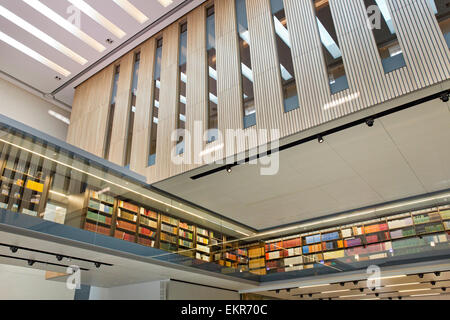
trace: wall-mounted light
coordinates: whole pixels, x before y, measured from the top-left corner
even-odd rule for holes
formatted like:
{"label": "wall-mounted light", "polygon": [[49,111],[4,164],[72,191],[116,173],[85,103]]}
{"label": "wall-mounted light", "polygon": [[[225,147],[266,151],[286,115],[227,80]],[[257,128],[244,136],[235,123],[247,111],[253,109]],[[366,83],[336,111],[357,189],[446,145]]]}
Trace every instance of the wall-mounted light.
{"label": "wall-mounted light", "polygon": [[52,110],[50,110],[48,111],[49,115],[50,115],[63,122],[69,125],[70,125],[70,120],[66,117]]}

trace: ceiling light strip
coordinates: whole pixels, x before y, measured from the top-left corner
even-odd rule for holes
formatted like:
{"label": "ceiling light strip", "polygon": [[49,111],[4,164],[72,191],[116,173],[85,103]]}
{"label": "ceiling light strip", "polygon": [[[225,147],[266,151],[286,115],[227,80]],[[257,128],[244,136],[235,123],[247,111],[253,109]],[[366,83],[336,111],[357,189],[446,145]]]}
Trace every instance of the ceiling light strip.
{"label": "ceiling light strip", "polygon": [[71,72],[58,65],[35,51],[14,39],[4,33],[0,31],[0,40],[6,43],[25,54],[37,61],[41,63],[66,77],[68,77],[71,73]]}
{"label": "ceiling light strip", "polygon": [[23,29],[42,41],[59,51],[81,65],[85,65],[88,61],[84,58],[79,55],[50,36],[32,25],[12,12],[0,5],[0,15],[7,19],[19,27]]}
{"label": "ceiling light strip", "polygon": [[88,16],[117,37],[117,38],[122,39],[126,34],[124,31],[110,21],[84,1],[82,0],[66,0],[71,3],[78,8]]}
{"label": "ceiling light strip", "polygon": [[[117,183],[113,182],[101,177],[73,166],[52,158],[44,155],[37,152],[3,139],[0,139],[0,142],[2,142],[26,151],[58,164],[62,165],[66,167],[87,175],[99,180],[105,182],[122,189],[146,198],[148,199],[169,207],[173,209],[181,211],[185,213],[203,220],[207,219],[206,217],[203,217],[181,208],[173,205],[169,203],[162,201],[141,193]],[[210,220],[208,222],[215,224],[221,227],[243,235],[249,237],[249,234],[243,232],[226,226],[217,222]],[[238,241],[237,239],[232,241]]]}
{"label": "ceiling light strip", "polygon": [[131,16],[140,23],[144,23],[149,19],[144,13],[139,10],[131,3],[127,0],[112,0]]}
{"label": "ceiling light strip", "polygon": [[79,28],[70,22],[42,3],[38,0],[21,0],[45,16],[49,19],[87,44],[99,52],[102,52],[106,50],[104,46],[94,39],[85,33]]}

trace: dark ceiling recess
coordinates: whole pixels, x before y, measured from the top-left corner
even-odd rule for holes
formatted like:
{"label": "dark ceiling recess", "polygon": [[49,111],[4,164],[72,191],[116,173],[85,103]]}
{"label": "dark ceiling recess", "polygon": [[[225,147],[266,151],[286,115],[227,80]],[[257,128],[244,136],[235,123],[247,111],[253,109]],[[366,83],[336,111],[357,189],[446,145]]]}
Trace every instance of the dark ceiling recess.
{"label": "dark ceiling recess", "polygon": [[440,99],[444,102],[448,101],[450,90],[446,90],[435,94],[419,99],[410,102],[385,111],[372,115],[372,116],[363,118],[325,131],[293,142],[282,145],[278,149],[271,149],[264,153],[245,158],[245,159],[239,162],[229,163],[223,166],[218,167],[193,176],[190,179],[195,180],[223,171],[228,171],[229,169],[239,165],[247,163],[253,160],[261,158],[276,152],[280,152],[311,141],[316,140],[320,137],[323,138],[330,135],[362,124],[370,126],[369,124],[373,125],[375,120],[401,111],[436,99]]}

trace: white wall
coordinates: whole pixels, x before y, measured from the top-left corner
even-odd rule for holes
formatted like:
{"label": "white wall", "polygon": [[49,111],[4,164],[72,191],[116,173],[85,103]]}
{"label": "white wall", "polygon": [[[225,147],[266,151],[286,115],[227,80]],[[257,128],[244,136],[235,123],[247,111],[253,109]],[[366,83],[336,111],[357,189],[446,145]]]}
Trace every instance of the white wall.
{"label": "white wall", "polygon": [[0,113],[8,117],[53,136],[65,142],[68,129],[68,125],[61,121],[49,115],[47,111],[52,110],[59,113],[65,117],[70,118],[70,113],[24,90],[1,78],[0,79]]}
{"label": "white wall", "polygon": [[17,299],[24,300],[73,300],[74,298],[75,291],[67,289],[65,282],[58,282],[45,279],[45,271],[9,265],[0,265],[0,300],[13,300]]}
{"label": "white wall", "polygon": [[168,284],[167,293],[167,299],[170,300],[240,300],[240,296],[238,292],[231,291],[218,289],[207,287],[201,285],[197,285],[186,283],[174,281],[170,281]]}
{"label": "white wall", "polygon": [[131,285],[121,286],[110,288],[91,287],[89,300],[161,300],[160,291],[161,293],[161,285],[165,282],[158,281],[150,282]]}

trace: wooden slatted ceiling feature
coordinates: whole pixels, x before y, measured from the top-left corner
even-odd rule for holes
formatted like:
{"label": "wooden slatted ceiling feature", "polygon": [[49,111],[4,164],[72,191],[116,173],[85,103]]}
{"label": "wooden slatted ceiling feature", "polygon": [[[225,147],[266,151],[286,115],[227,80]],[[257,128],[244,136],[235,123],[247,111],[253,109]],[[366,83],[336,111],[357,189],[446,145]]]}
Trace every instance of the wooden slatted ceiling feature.
{"label": "wooden slatted ceiling feature", "polygon": [[[120,62],[120,72],[117,93],[113,124],[113,128],[111,138],[111,146],[108,160],[119,165],[123,165],[125,158],[125,148],[127,136],[127,131],[129,112],[131,97],[131,92],[132,74],[135,51],[133,51],[123,57]],[[95,139],[95,136],[91,137]]]}
{"label": "wooden slatted ceiling feature", "polygon": [[[336,94],[331,94],[312,0],[284,0],[285,8],[292,45],[292,53],[300,107],[285,114],[283,107],[283,96],[269,0],[246,0],[251,43],[250,48],[253,67],[257,128],[280,128],[281,137],[290,135],[443,81],[450,78],[450,53],[433,13],[425,0],[387,0],[407,66],[385,74],[372,31],[367,26],[367,15],[363,0],[352,0],[352,6],[347,1],[333,0],[329,1],[350,88]],[[171,162],[171,153],[175,145],[170,138],[176,126],[176,113],[178,101],[178,63],[179,21],[162,31],[164,37],[160,100],[161,108],[159,118],[156,166],[146,167],[152,95],[152,80],[156,37],[146,42],[142,47],[137,109],[131,168],[146,175],[150,183],[196,168],[198,164],[177,166]],[[238,38],[236,27],[235,0],[215,0],[218,91],[218,126],[223,134],[228,129],[243,129],[243,113]],[[114,69],[110,66],[77,88],[68,137],[68,142],[101,156]],[[186,18],[188,23],[187,88],[187,129],[193,133],[195,121],[202,121],[206,130],[207,116],[207,89],[205,26],[205,8],[211,3],[207,3],[189,13]],[[110,156],[110,160],[119,164],[123,163],[134,51],[120,59],[121,68]],[[253,136],[249,145],[242,136],[233,150],[228,150],[224,157],[233,155],[255,145],[257,139]],[[216,141],[203,147],[213,148],[225,142],[222,137]],[[193,150],[191,145],[186,145],[186,151],[193,159],[198,150]],[[221,155],[217,152],[216,159],[221,159]]]}
{"label": "wooden slatted ceiling feature", "polygon": [[134,130],[131,155],[130,169],[146,176],[146,169],[148,161],[148,155],[150,143],[150,131],[153,124],[152,117],[152,109],[154,98],[154,83],[153,79],[154,71],[154,63],[156,48],[156,38],[152,38],[141,45],[140,66],[137,94],[135,123],[134,124]]}

